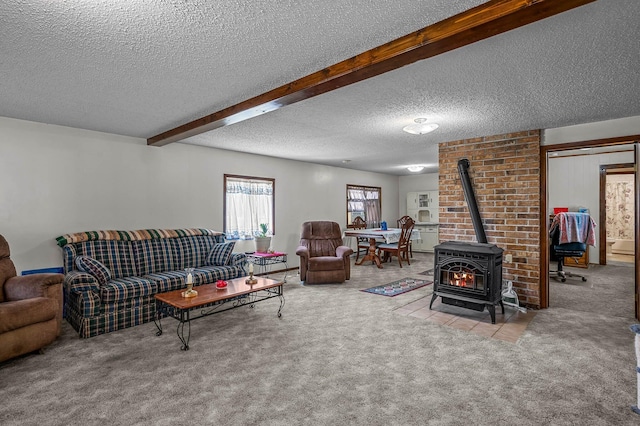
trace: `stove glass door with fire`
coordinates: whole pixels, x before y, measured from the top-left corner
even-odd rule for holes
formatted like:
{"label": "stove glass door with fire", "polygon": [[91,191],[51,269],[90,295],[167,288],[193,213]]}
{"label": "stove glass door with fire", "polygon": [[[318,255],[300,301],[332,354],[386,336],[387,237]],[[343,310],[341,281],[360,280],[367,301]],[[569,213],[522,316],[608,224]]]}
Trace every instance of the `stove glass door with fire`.
{"label": "stove glass door with fire", "polygon": [[487,270],[474,263],[457,259],[440,266],[440,290],[446,291],[447,286],[455,287],[456,291],[468,292],[472,294],[478,293],[482,295],[486,294],[485,277]]}

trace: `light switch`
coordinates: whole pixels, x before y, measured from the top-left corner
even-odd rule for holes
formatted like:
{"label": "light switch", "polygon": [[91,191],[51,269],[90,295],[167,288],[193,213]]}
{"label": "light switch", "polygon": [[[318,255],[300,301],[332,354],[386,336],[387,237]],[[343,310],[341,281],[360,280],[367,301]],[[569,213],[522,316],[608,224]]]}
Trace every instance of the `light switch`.
{"label": "light switch", "polygon": [[505,257],[505,262],[507,263],[511,263],[513,259],[512,258],[512,254],[506,254]]}

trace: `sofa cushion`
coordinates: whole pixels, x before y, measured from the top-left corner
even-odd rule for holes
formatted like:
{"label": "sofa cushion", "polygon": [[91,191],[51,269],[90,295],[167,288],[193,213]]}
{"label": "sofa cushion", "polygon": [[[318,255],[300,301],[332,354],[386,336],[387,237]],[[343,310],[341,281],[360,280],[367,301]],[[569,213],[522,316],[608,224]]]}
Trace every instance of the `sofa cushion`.
{"label": "sofa cushion", "polygon": [[[177,254],[175,269],[183,269],[189,267],[198,267],[206,264],[207,258],[213,247],[218,241],[215,239],[204,237],[188,237],[183,238],[179,238],[180,249]],[[218,242],[224,242],[224,238],[223,240]]]}
{"label": "sofa cushion", "polygon": [[207,265],[214,266],[224,266],[230,264],[231,257],[235,242],[228,242],[224,243],[219,243],[215,244],[213,248],[209,254],[207,258]]}
{"label": "sofa cushion", "polygon": [[100,284],[104,284],[112,279],[111,271],[103,264],[97,260],[87,256],[77,256],[75,260],[77,266],[79,270],[90,274],[95,277]]}
{"label": "sofa cushion", "polygon": [[170,239],[156,239],[136,241],[131,242],[135,255],[136,263],[139,276],[144,276],[150,274],[169,270],[169,271],[178,269],[176,259],[181,249],[180,243],[174,238]]}
{"label": "sofa cushion", "polygon": [[101,299],[103,303],[107,303],[117,301],[143,296],[148,296],[157,293],[157,284],[147,279],[139,277],[124,277],[122,278],[113,279],[101,287]]}
{"label": "sofa cushion", "polygon": [[[158,293],[170,291],[182,288],[186,288],[186,273],[182,269],[177,271],[170,271],[153,273],[143,276],[143,278],[156,283]],[[194,281],[194,285],[199,285],[198,278],[195,273],[193,277]]]}
{"label": "sofa cushion", "polygon": [[96,241],[88,241],[77,246],[76,251],[77,256],[87,256],[99,261],[110,270],[112,278],[115,278],[138,275],[135,264],[134,251],[130,241],[110,241],[98,240]]}
{"label": "sofa cushion", "polygon": [[201,283],[214,283],[218,280],[228,280],[236,278],[244,274],[242,272],[242,268],[237,266],[205,266],[195,269],[194,274],[194,281],[197,276]]}

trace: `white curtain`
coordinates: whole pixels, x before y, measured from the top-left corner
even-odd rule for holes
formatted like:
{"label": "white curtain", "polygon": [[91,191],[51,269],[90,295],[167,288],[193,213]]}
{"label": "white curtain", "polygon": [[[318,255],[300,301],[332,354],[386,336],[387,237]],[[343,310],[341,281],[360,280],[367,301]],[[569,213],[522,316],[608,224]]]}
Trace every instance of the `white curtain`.
{"label": "white curtain", "polygon": [[270,232],[272,232],[273,192],[273,184],[270,182],[249,180],[234,178],[227,178],[226,197],[226,229],[227,239],[250,239],[257,235],[260,231],[260,224],[264,223],[268,224]]}
{"label": "white curtain", "polygon": [[353,217],[360,215],[366,222],[368,228],[375,228],[380,226],[381,217],[380,188],[370,187],[359,187],[349,185],[347,193],[347,204],[348,212],[351,212]]}

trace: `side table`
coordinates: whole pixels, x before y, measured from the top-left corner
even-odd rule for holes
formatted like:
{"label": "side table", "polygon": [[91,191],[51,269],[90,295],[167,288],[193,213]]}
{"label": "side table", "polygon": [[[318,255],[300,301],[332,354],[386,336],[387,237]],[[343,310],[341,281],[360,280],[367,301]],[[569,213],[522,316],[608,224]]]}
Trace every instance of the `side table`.
{"label": "side table", "polygon": [[285,274],[283,280],[284,283],[286,283],[287,271],[288,267],[287,260],[287,253],[279,252],[267,253],[256,252],[252,253],[246,253],[247,261],[260,268],[259,272],[264,273],[266,272],[265,276],[267,279],[271,270],[271,266],[275,264],[282,263],[285,265]]}

